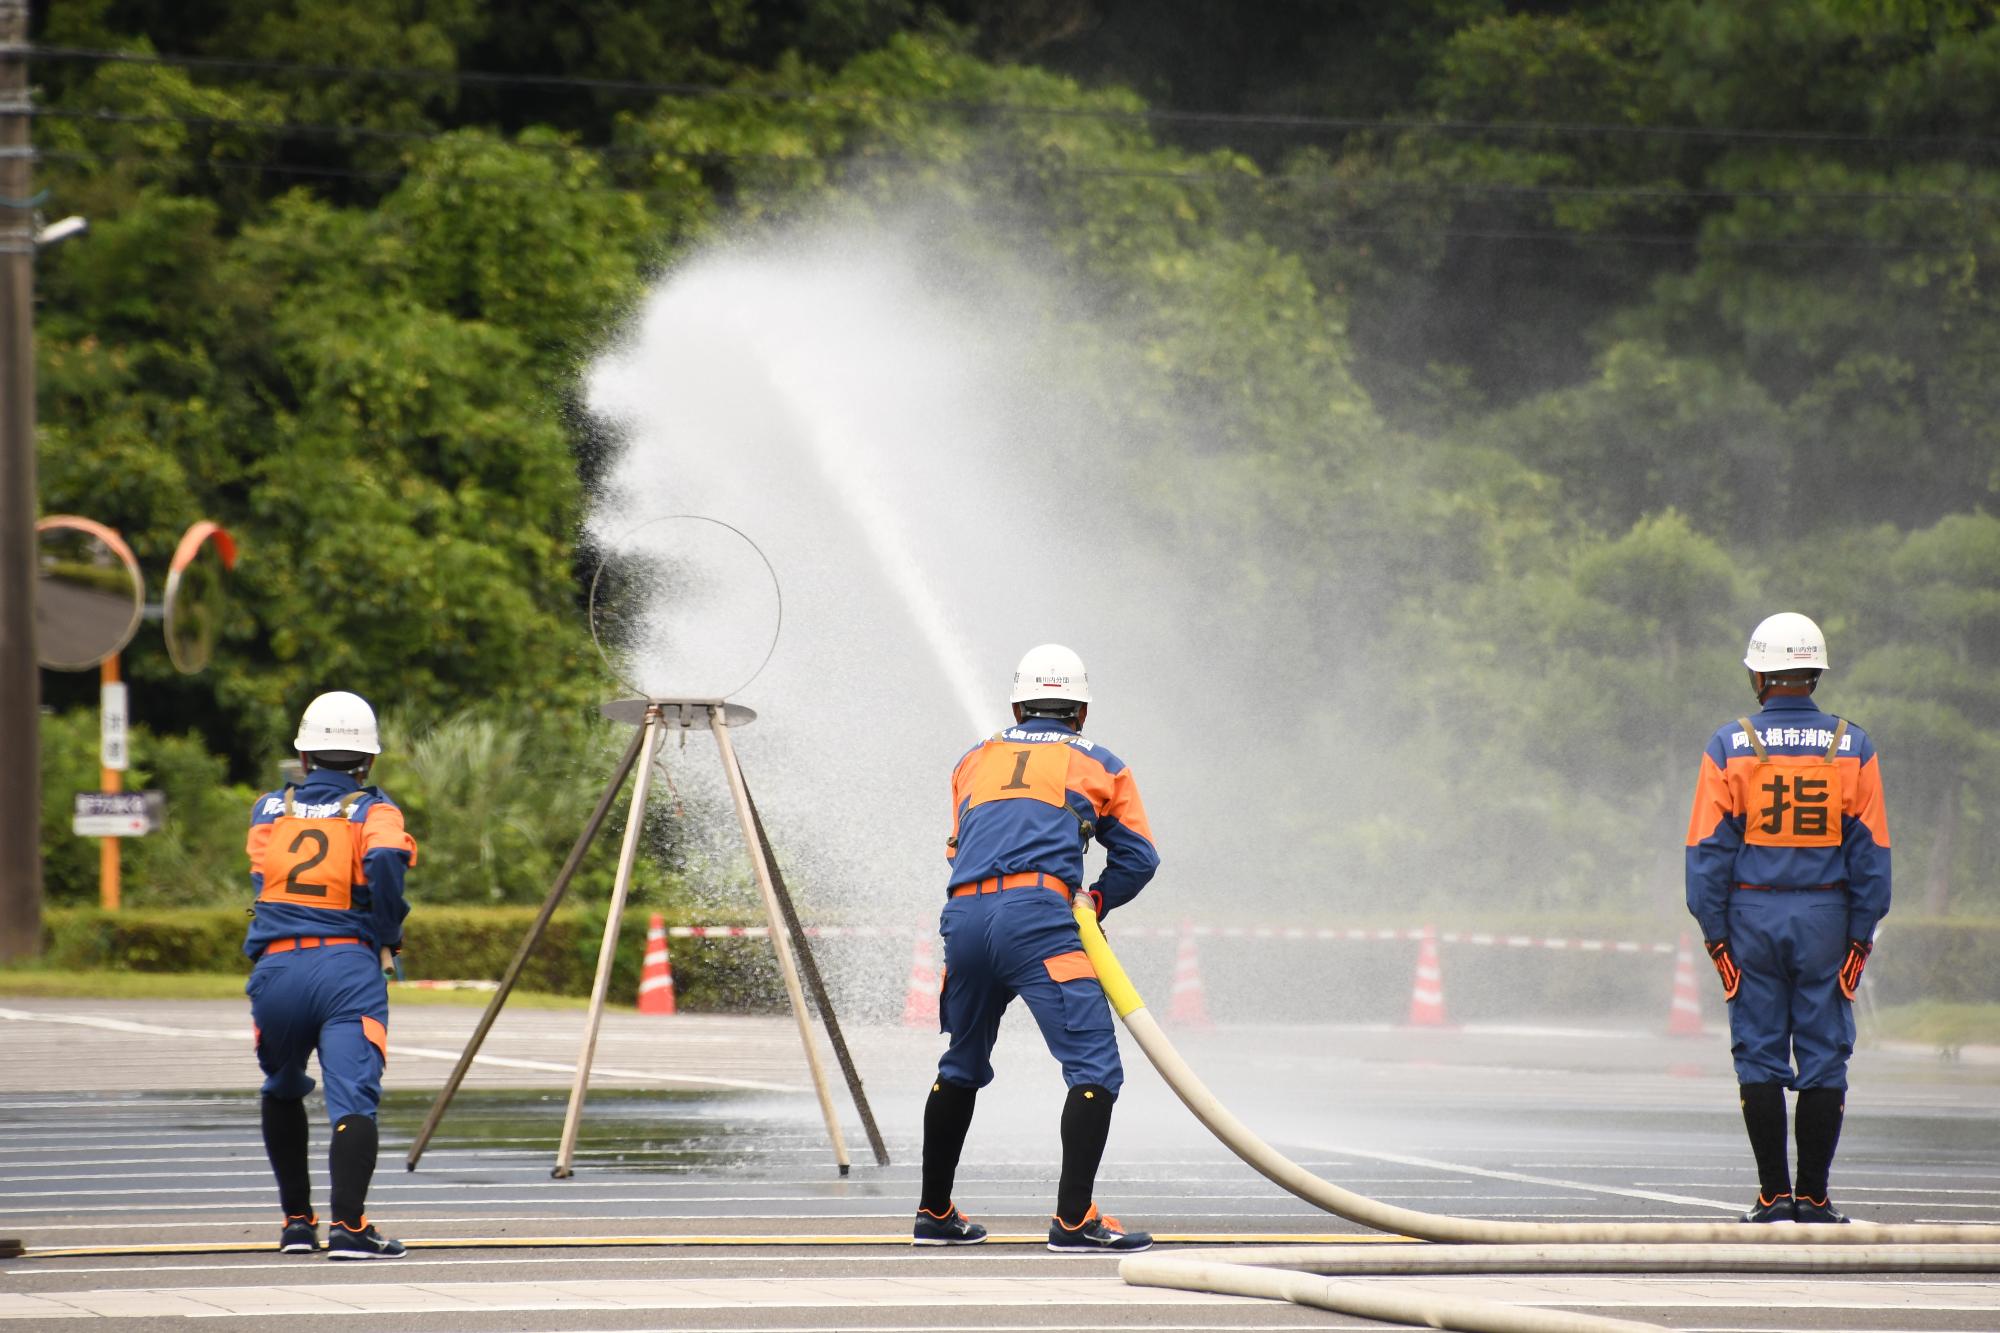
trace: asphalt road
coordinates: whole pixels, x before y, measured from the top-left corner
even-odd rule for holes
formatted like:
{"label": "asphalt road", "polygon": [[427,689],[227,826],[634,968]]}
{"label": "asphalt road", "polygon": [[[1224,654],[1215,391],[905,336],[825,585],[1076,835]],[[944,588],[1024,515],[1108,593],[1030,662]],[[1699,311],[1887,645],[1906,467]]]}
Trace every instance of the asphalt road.
{"label": "asphalt road", "polygon": [[[1054,1186],[1061,1081],[1025,1021],[1011,1024],[968,1143],[956,1201],[996,1233],[985,1247],[947,1251],[909,1249],[922,1100],[939,1038],[903,1029],[861,1028],[849,1033],[893,1161],[875,1166],[853,1110],[841,1099],[851,1175],[839,1176],[789,1019],[609,1016],[572,1180],[549,1179],[583,1016],[573,1011],[511,1011],[417,1172],[403,1171],[402,1156],[478,1011],[404,1006],[393,1019],[382,1163],[369,1204],[374,1221],[413,1246],[397,1263],[342,1264],[272,1253],[278,1210],[260,1147],[246,1013],[236,1004],[0,1000],[0,1236],[23,1239],[28,1256],[0,1263],[0,1316],[33,1327],[185,1327],[185,1318],[273,1319],[306,1329],[563,1330],[1248,1329],[1380,1327],[1367,1321],[1277,1304],[1125,1286],[1110,1259],[1050,1255],[1041,1245]],[[1177,1035],[1183,1052],[1226,1103],[1278,1147],[1324,1178],[1391,1203],[1437,1212],[1519,1220],[1729,1218],[1755,1191],[1723,1039],[1605,1028],[1423,1029],[1233,1025]],[[1876,1048],[1858,1056],[1834,1199],[1870,1221],[2000,1222],[2000,1062]],[[1411,1280],[1426,1288],[1699,1329],[2000,1330],[2000,1275],[1968,1277],[1490,1277]],[[1128,1076],[1099,1188],[1102,1205],[1168,1243],[1363,1233],[1282,1193],[1220,1148],[1129,1047]]]}

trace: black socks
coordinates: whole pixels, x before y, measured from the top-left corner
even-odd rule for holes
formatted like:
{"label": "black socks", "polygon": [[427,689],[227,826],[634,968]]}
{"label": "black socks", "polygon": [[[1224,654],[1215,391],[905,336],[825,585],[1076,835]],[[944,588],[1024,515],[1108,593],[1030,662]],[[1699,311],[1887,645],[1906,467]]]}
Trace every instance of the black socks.
{"label": "black socks", "polygon": [[[1787,1138],[1786,1112],[1783,1087],[1777,1083],[1740,1084],[1743,1117],[1759,1176],[1761,1198],[1772,1199],[1791,1192]],[[1801,1161],[1801,1175],[1803,1180],[1805,1162]]]}
{"label": "black socks", "polygon": [[288,1217],[312,1215],[311,1184],[308,1160],[308,1116],[302,1099],[281,1099],[264,1094],[261,1098],[262,1132],[267,1154],[278,1185],[282,1210]]}
{"label": "black socks", "polygon": [[1798,1156],[1797,1189],[1799,1196],[1821,1201],[1827,1199],[1829,1174],[1841,1131],[1844,1109],[1844,1089],[1810,1088],[1799,1091],[1796,1097],[1795,1122]]}
{"label": "black socks", "polygon": [[974,1111],[977,1088],[938,1079],[934,1084],[925,1106],[921,1196],[919,1207],[935,1216],[942,1217],[949,1213],[956,1169]]}
{"label": "black socks", "polygon": [[1057,1198],[1057,1217],[1070,1228],[1080,1226],[1092,1204],[1095,1178],[1107,1140],[1115,1095],[1097,1084],[1070,1087],[1061,1118],[1063,1158]]}
{"label": "black socks", "polygon": [[358,1232],[363,1224],[366,1194],[377,1162],[378,1129],[376,1120],[370,1116],[351,1113],[336,1122],[329,1156],[331,1176],[331,1210],[333,1222]]}

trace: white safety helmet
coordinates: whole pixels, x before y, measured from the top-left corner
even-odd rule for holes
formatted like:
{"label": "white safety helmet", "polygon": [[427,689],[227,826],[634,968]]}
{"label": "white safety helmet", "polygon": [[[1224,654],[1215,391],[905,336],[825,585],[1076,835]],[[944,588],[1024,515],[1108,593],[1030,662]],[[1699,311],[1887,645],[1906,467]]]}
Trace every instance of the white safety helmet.
{"label": "white safety helmet", "polygon": [[1801,613],[1783,612],[1766,617],[1751,633],[1743,662],[1752,672],[1767,673],[1829,669],[1827,646],[1823,633],[1813,620]]}
{"label": "white safety helmet", "polygon": [[1087,672],[1079,656],[1065,646],[1045,643],[1032,649],[1019,661],[1009,702],[1018,703],[1047,699],[1066,700],[1081,704],[1090,703]]}
{"label": "white safety helmet", "polygon": [[376,755],[381,752],[375,713],[366,700],[351,692],[335,691],[318,695],[304,710],[293,746],[299,753],[348,752]]}

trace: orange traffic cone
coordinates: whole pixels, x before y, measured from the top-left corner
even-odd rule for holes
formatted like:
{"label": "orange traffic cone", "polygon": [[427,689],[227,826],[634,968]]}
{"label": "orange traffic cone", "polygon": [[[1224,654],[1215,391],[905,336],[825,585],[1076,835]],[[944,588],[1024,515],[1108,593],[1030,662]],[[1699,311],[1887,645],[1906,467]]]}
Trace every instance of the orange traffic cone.
{"label": "orange traffic cone", "polygon": [[1173,979],[1169,1018],[1171,1022],[1187,1028],[1206,1029],[1212,1026],[1207,1009],[1192,926],[1184,923],[1181,931]]}
{"label": "orange traffic cone", "polygon": [[1684,932],[1680,938],[1675,967],[1667,1031],[1670,1036],[1702,1035],[1703,1023],[1696,970],[1689,936]]}
{"label": "orange traffic cone", "polygon": [[1446,1022],[1439,957],[1433,928],[1428,926],[1423,929],[1407,1021],[1408,1026],[1445,1026]]}
{"label": "orange traffic cone", "polygon": [[903,1016],[904,1026],[936,1029],[939,1022],[939,998],[942,982],[933,962],[932,937],[928,932],[919,934],[916,939]]}
{"label": "orange traffic cone", "polygon": [[639,986],[637,1008],[640,1013],[671,1015],[676,1013],[674,983],[663,915],[655,912],[650,919]]}

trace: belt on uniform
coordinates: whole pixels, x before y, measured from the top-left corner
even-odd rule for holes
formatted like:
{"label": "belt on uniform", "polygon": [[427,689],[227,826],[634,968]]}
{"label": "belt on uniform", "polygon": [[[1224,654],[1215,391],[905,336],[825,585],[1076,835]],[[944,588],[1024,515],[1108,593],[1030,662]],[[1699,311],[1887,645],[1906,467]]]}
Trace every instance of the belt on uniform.
{"label": "belt on uniform", "polygon": [[345,944],[362,945],[366,942],[358,937],[298,937],[277,939],[264,946],[259,957],[267,955],[290,951],[294,949],[306,949]]}
{"label": "belt on uniform", "polygon": [[1062,895],[1067,902],[1074,896],[1070,886],[1056,877],[1038,872],[1020,872],[963,883],[950,887],[949,896],[954,898],[1024,887],[1045,887]]}
{"label": "belt on uniform", "polygon": [[1839,890],[1845,890],[1848,886],[1848,881],[1836,881],[1827,883],[1808,885],[1778,885],[1743,883],[1738,883],[1735,887],[1739,890],[1766,892],[1801,892]]}

